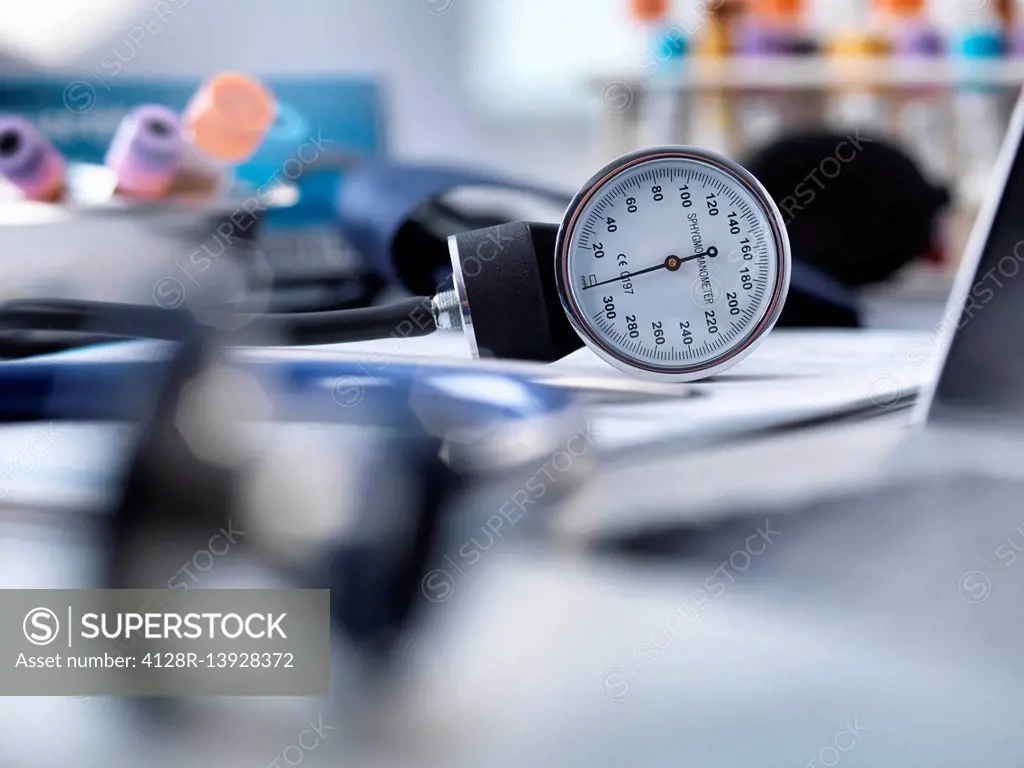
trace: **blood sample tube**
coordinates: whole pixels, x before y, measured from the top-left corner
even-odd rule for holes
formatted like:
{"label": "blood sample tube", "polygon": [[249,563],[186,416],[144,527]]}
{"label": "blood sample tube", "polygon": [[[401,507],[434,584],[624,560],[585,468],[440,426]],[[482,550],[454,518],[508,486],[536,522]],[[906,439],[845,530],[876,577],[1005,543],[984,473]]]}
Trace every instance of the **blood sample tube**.
{"label": "blood sample tube", "polygon": [[144,105],[130,111],[121,122],[106,156],[106,164],[115,174],[117,181],[117,193],[145,199],[158,199],[166,196],[180,168],[183,151],[180,120],[177,114],[169,108],[158,105]]}
{"label": "blood sample tube", "polygon": [[16,116],[0,116],[0,174],[21,191],[25,198],[38,201],[59,202],[63,199],[66,188],[64,159],[37,129],[26,119]]}
{"label": "blood sample tube", "polygon": [[235,72],[224,72],[213,77],[202,85],[185,109],[182,118],[183,137],[186,143],[182,164],[182,170],[174,187],[187,189],[212,189],[223,184],[230,168],[250,158],[259,148],[275,120],[276,106],[274,98],[268,89],[256,80]]}

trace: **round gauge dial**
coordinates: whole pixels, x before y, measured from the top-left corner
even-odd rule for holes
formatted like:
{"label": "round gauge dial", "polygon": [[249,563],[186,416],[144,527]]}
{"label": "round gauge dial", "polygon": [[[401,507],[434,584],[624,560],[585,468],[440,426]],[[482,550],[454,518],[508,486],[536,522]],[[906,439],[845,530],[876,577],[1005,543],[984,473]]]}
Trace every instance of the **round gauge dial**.
{"label": "round gauge dial", "polygon": [[788,240],[780,213],[768,194],[749,172],[716,153],[687,147],[670,147],[639,151],[617,160],[595,175],[572,201],[559,231],[556,249],[556,278],[562,304],[577,333],[596,354],[621,369],[655,378],[684,381],[708,377],[724,370],[745,357],[772,327],[780,314],[788,288],[791,265]]}

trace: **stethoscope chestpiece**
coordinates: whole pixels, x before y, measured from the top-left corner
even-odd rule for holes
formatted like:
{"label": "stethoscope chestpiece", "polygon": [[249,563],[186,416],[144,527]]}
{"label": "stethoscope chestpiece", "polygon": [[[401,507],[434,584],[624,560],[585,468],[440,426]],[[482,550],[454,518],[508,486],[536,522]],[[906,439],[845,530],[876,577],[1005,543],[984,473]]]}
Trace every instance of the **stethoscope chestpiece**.
{"label": "stethoscope chestpiece", "polygon": [[[184,345],[172,362],[148,424],[144,425],[110,517],[107,586],[118,588],[166,587],[175,572],[162,567],[167,552],[192,552],[220,529],[245,531],[232,554],[297,587],[330,589],[336,640],[360,656],[381,662],[413,627],[416,608],[423,602],[422,583],[438,550],[447,514],[469,490],[541,467],[587,428],[583,413],[572,395],[508,371],[486,371],[468,367],[393,362],[378,370],[371,361],[306,360],[277,363],[218,360],[200,347],[186,354]],[[261,423],[237,424],[227,417],[227,402],[217,391],[231,392],[229,400],[266,400],[252,415]]]}

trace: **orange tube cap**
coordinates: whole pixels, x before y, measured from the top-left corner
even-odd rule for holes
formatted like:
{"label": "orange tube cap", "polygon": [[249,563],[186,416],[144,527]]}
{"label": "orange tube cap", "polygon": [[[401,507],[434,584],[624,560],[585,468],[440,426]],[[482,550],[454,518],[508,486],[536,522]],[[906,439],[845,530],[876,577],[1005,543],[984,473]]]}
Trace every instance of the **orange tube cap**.
{"label": "orange tube cap", "polygon": [[212,77],[197,92],[186,109],[182,121],[186,135],[194,147],[217,160],[228,163],[239,163],[249,158],[259,148],[275,118],[276,107],[274,97],[267,88],[257,81],[239,73],[225,72]]}

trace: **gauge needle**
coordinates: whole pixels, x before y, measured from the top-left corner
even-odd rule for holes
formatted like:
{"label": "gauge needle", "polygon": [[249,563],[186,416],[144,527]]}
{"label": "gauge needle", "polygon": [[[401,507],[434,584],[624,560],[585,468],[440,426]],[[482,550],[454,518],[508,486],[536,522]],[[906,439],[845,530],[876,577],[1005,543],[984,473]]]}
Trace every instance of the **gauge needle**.
{"label": "gauge needle", "polygon": [[615,282],[629,279],[633,277],[662,269],[666,269],[669,271],[677,271],[683,263],[704,257],[714,257],[718,255],[717,247],[709,246],[706,250],[687,257],[681,258],[675,255],[670,255],[661,263],[657,265],[620,276],[607,280],[586,285],[583,288],[584,290]]}

